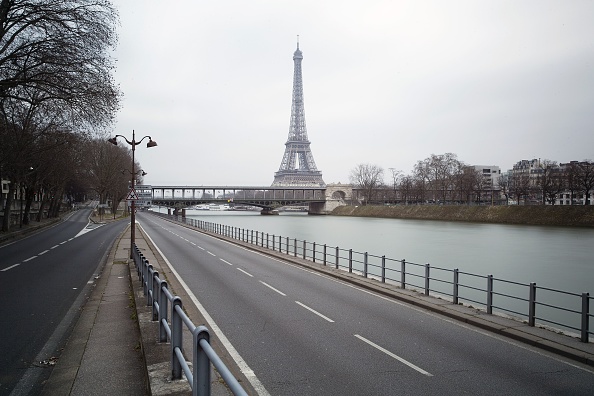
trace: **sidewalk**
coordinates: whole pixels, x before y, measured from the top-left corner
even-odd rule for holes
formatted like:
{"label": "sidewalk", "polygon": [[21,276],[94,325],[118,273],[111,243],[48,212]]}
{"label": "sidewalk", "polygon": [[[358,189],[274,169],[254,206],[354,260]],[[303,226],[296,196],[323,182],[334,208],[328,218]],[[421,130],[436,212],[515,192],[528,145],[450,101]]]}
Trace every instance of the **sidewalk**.
{"label": "sidewalk", "polygon": [[146,368],[141,348],[140,335],[132,294],[130,273],[128,263],[130,234],[129,227],[121,239],[117,240],[88,300],[82,310],[81,315],[59,359],[43,389],[42,395],[147,395],[151,393],[148,387]]}

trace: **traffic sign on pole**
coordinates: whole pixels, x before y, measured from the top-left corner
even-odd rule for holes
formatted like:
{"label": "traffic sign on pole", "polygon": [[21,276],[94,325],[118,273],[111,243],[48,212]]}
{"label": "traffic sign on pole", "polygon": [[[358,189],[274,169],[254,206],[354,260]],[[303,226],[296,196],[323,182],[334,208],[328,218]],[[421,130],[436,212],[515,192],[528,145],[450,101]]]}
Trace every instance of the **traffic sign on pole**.
{"label": "traffic sign on pole", "polygon": [[126,198],[126,200],[135,201],[139,199],[137,194],[135,190],[131,188]]}

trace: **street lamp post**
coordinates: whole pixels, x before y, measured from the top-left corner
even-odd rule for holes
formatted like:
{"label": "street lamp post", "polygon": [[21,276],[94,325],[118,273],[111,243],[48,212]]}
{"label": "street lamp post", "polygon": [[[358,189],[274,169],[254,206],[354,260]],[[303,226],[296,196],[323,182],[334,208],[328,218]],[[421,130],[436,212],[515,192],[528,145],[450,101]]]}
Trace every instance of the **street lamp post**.
{"label": "street lamp post", "polygon": [[[140,144],[145,138],[148,138],[147,148],[155,147],[158,144],[149,136],[145,136],[138,141],[135,140],[135,131],[133,131],[132,141],[128,140],[125,136],[121,135],[116,135],[112,138],[107,141],[117,146],[117,137],[123,138],[132,148],[132,171],[131,190],[129,191],[134,191],[135,175],[135,149],[136,145]],[[131,200],[131,233],[130,254],[130,258],[133,258],[134,245],[135,241],[135,200]]]}

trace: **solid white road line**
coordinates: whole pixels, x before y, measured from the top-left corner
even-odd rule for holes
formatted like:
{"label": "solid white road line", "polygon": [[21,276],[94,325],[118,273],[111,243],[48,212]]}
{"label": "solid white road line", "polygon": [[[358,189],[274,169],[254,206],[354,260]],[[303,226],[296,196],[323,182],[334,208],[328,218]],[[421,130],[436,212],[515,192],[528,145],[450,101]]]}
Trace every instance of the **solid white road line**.
{"label": "solid white road line", "polygon": [[5,268],[1,270],[2,272],[7,271],[20,265],[20,263],[16,263],[18,264],[15,264],[11,266]]}
{"label": "solid white road line", "polygon": [[272,290],[283,296],[286,296],[286,294],[282,292],[268,284],[262,281],[258,281],[261,283]]}
{"label": "solid white road line", "polygon": [[333,323],[335,321],[318,312],[304,304],[298,301],[295,301],[297,304],[305,308],[315,314],[328,321],[329,322]]}
{"label": "solid white road line", "polygon": [[390,356],[413,369],[424,375],[429,376],[433,376],[433,375],[408,361],[389,351],[382,347],[363,337],[357,334],[354,335],[354,336],[368,344]]}
{"label": "solid white road line", "polygon": [[253,275],[240,268],[237,268],[238,270],[251,277],[253,277]]}

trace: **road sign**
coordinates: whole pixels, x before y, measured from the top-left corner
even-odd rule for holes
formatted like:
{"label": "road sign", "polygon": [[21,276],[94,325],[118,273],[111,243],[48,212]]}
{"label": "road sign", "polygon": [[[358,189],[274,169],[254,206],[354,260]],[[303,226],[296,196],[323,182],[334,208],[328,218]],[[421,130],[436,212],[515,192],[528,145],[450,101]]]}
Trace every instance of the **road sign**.
{"label": "road sign", "polygon": [[126,200],[131,200],[135,201],[139,199],[137,194],[135,190],[131,188],[126,198]]}

